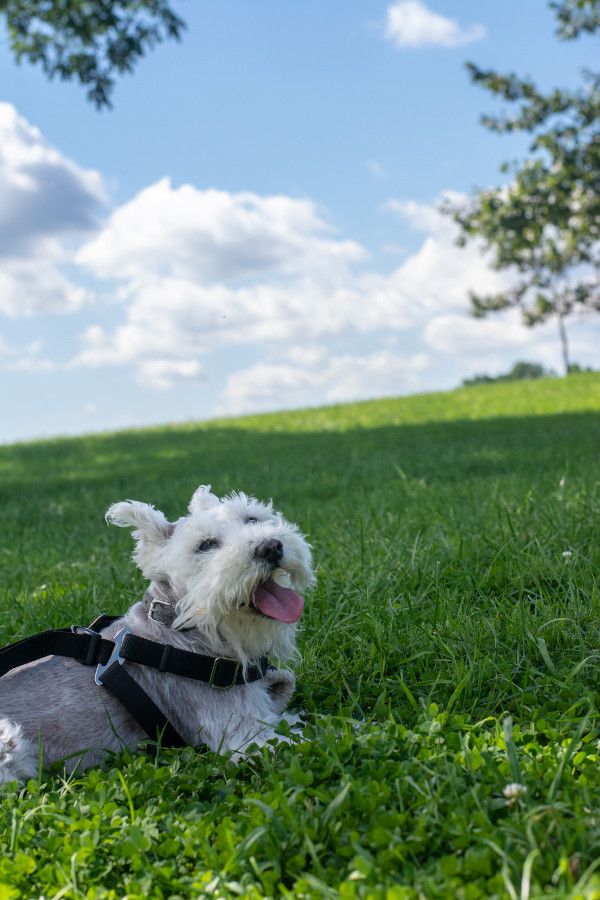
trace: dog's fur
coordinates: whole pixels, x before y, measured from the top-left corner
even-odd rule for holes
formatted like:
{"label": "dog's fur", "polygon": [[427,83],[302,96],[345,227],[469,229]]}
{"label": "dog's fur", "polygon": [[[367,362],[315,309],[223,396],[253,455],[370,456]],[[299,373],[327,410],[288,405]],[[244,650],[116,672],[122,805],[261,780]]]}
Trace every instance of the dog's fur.
{"label": "dog's fur", "polygon": [[[133,605],[124,616],[101,633],[110,638],[123,626],[140,636],[202,654],[236,658],[244,668],[267,653],[283,661],[295,655],[295,626],[263,615],[251,604],[256,588],[272,576],[275,564],[257,555],[257,549],[268,541],[281,541],[283,554],[276,567],[288,573],[292,589],[300,591],[313,584],[310,548],[296,527],[267,505],[240,493],[220,499],[202,485],[190,501],[189,514],[173,524],[149,504],[129,500],[112,505],[105,515],[109,523],[134,529],[134,560],[150,584],[143,600]],[[37,775],[40,739],[44,764],[67,758],[66,769],[85,768],[103,761],[106,751],[137,747],[148,736],[109,691],[95,684],[94,669],[69,659],[49,657],[16,669],[0,679],[0,782],[25,779]],[[263,679],[222,691],[198,681],[127,663],[127,670],[159,706],[188,743],[239,754],[252,743],[262,744],[276,736],[274,730],[283,716],[292,724],[298,717],[282,715],[296,685],[292,672],[284,669],[270,669]],[[154,597],[173,605],[172,623],[163,624],[148,617],[149,601]]]}

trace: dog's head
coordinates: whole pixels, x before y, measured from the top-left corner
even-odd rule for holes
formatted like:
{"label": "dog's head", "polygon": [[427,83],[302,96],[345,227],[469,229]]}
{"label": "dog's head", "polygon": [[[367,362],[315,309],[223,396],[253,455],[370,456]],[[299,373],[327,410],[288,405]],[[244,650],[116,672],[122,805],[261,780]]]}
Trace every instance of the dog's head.
{"label": "dog's head", "polygon": [[129,500],[113,504],[106,513],[107,521],[122,527],[133,527],[136,544],[133,556],[142,573],[151,581],[168,582],[177,614],[174,627],[196,627],[227,641],[241,656],[252,658],[270,650],[286,656],[293,650],[293,626],[303,612],[303,599],[299,593],[313,583],[310,548],[296,526],[286,520],[268,504],[262,503],[242,493],[235,493],[221,499],[211,493],[210,486],[201,486],[193,495],[187,515],[171,524],[160,511],[148,504]]}

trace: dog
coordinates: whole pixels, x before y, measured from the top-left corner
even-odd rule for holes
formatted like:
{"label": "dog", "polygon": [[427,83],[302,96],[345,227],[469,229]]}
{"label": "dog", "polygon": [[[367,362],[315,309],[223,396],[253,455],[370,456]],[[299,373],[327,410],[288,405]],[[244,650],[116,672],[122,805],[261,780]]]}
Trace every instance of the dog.
{"label": "dog", "polygon": [[[238,492],[219,499],[207,484],[196,489],[185,516],[172,523],[149,503],[127,500],[113,504],[106,512],[106,522],[133,529],[134,546],[133,559],[150,584],[141,600],[130,607],[124,616],[100,631],[102,636],[112,640],[123,627],[139,637],[195,653],[238,661],[243,676],[266,655],[284,662],[296,657],[295,629],[305,603],[300,593],[314,584],[311,549],[302,533],[271,506]],[[0,783],[37,777],[41,752],[44,766],[63,759],[68,772],[101,764],[109,752],[137,748],[148,735],[113,694],[94,680],[94,669],[73,659],[51,656],[18,667],[0,679]],[[293,728],[299,717],[284,713],[296,684],[291,670],[270,667],[256,680],[221,690],[206,682],[127,662],[124,667],[152,699],[188,744],[205,746],[216,752],[229,752],[238,760],[250,745],[287,739],[275,731],[283,717]]]}

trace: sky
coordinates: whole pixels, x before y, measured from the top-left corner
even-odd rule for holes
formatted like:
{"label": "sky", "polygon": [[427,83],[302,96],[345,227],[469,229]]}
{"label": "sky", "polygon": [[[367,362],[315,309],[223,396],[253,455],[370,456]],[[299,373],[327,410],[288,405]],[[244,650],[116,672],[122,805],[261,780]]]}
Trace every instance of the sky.
{"label": "sky", "polygon": [[[575,83],[582,67],[593,65],[598,52],[592,38],[561,44],[554,35],[554,19],[545,1],[410,0],[282,3],[278,0],[174,0],[172,6],[188,23],[182,42],[162,44],[139,62],[133,74],[117,80],[112,110],[97,112],[77,85],[48,80],[31,65],[16,66],[0,30],[0,442],[190,420],[452,388],[474,373],[498,374],[524,358],[560,371],[560,350],[555,322],[527,330],[512,312],[475,321],[469,314],[468,291],[491,292],[508,284],[479,247],[457,248],[454,224],[437,211],[443,197],[459,200],[479,188],[502,184],[501,161],[522,158],[527,145],[522,136],[495,136],[479,124],[480,114],[498,109],[491,97],[468,82],[464,61],[534,77],[542,87]],[[600,317],[569,320],[572,359],[584,365],[599,365]]]}

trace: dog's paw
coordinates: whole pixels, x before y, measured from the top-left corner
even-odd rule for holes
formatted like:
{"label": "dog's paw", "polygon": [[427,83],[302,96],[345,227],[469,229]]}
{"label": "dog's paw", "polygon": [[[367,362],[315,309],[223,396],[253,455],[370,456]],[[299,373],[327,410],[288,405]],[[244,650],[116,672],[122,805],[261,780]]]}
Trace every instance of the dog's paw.
{"label": "dog's paw", "polygon": [[8,719],[0,719],[0,784],[14,780],[21,781],[34,776],[37,771],[37,752],[32,742],[24,737],[21,726]]}
{"label": "dog's paw", "polygon": [[295,688],[295,676],[291,671],[284,669],[269,669],[265,674],[264,681],[276,712],[281,713],[287,706],[291,698]]}

